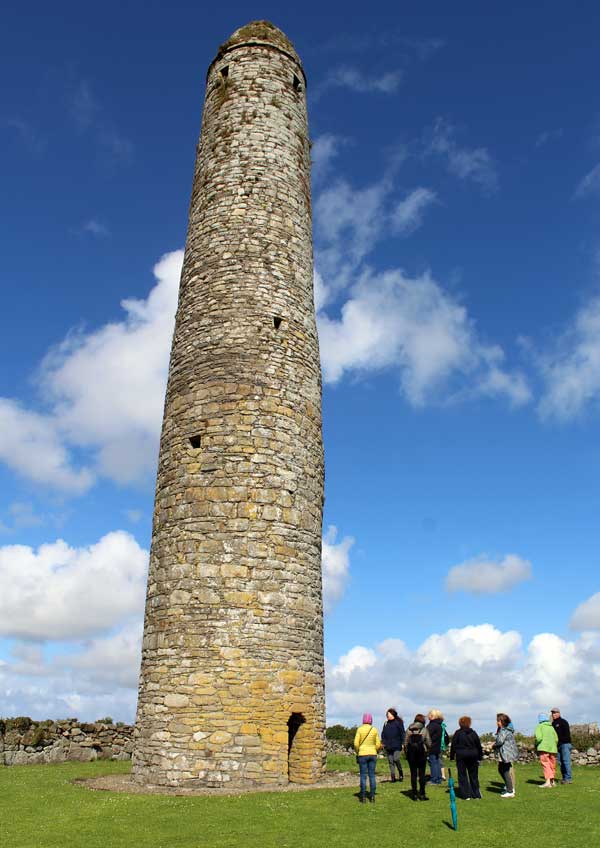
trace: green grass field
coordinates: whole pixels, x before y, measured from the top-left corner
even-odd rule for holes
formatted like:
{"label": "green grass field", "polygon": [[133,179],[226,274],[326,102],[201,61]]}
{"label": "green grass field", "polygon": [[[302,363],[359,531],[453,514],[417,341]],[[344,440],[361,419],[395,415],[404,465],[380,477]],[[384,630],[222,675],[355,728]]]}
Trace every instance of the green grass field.
{"label": "green grass field", "polygon": [[[380,781],[376,805],[359,805],[353,788],[211,797],[185,797],[133,795],[95,791],[70,783],[74,778],[129,771],[129,763],[97,762],[42,766],[0,767],[0,845],[4,848],[224,848],[319,848],[365,846],[372,842],[376,848],[404,846],[484,846],[488,848],[574,848],[600,845],[600,770],[582,767],[574,770],[574,784],[549,790],[539,790],[540,768],[536,765],[517,767],[517,798],[500,800],[495,765],[484,765],[480,771],[483,802],[458,802],[459,832],[451,831],[448,798],[445,788],[429,789],[429,803],[415,803],[406,796],[407,786]],[[330,769],[344,771],[356,769],[352,757],[331,757]],[[378,765],[379,778],[388,777],[382,761]]]}

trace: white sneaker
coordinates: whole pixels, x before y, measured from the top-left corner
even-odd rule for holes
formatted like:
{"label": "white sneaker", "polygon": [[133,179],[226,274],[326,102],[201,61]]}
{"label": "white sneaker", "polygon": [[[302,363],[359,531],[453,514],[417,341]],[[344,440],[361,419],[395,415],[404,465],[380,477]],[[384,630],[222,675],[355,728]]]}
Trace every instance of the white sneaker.
{"label": "white sneaker", "polygon": [[501,793],[500,797],[503,798],[514,798],[515,796],[515,792],[510,792],[506,791]]}

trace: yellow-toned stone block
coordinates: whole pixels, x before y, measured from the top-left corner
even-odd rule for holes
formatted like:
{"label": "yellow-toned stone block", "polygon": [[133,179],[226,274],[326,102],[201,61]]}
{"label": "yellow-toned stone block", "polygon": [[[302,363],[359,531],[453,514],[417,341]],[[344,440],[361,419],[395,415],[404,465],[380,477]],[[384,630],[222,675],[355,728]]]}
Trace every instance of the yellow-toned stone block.
{"label": "yellow-toned stone block", "polygon": [[237,512],[238,518],[245,518],[254,519],[258,517],[260,507],[254,503],[245,503],[241,502],[238,503]]}
{"label": "yellow-toned stone block", "polygon": [[230,733],[222,731],[216,731],[207,738],[211,745],[217,746],[221,747],[230,741],[232,737]]}

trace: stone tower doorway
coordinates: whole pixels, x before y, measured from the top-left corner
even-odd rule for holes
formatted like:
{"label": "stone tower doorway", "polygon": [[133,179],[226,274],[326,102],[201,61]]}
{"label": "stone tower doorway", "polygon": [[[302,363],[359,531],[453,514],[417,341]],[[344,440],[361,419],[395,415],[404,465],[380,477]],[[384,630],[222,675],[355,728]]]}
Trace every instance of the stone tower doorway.
{"label": "stone tower doorway", "polygon": [[288,730],[288,780],[291,782],[303,782],[304,772],[303,763],[307,752],[302,750],[306,745],[302,743],[308,742],[302,730],[306,730],[306,719],[302,713],[293,712],[287,722]]}

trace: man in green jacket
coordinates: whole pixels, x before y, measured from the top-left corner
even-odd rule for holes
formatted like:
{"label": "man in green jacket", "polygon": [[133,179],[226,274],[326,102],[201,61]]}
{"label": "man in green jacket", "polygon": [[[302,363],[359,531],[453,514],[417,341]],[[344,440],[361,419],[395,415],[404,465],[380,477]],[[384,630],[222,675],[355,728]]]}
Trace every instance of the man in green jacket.
{"label": "man in green jacket", "polygon": [[546,714],[540,713],[538,716],[538,723],[535,730],[535,736],[537,751],[539,755],[543,770],[545,781],[540,788],[551,788],[555,786],[556,755],[557,755],[558,737],[555,730]]}

